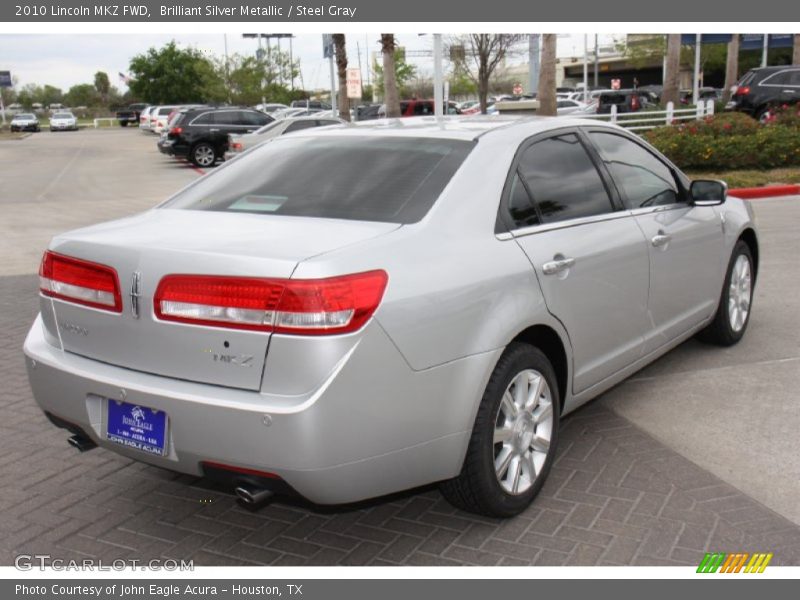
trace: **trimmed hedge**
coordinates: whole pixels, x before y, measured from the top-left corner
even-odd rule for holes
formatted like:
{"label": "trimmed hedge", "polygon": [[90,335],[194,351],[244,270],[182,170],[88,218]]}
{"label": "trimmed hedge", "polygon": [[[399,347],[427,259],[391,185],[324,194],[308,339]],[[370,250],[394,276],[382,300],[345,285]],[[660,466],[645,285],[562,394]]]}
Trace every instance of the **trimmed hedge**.
{"label": "trimmed hedge", "polygon": [[777,112],[766,124],[760,124],[749,116],[739,113],[724,113],[696,122],[689,122],[656,128],[645,133],[643,137],[682,169],[766,169],[790,166],[800,166],[800,104]]}

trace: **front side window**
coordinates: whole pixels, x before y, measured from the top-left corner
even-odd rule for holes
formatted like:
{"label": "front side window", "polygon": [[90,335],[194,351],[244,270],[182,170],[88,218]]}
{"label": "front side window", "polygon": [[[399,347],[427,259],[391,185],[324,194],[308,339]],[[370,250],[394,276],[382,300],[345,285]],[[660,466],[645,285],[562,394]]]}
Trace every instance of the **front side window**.
{"label": "front side window", "polygon": [[474,142],[448,139],[353,136],[307,137],[284,136],[263,144],[176,195],[161,207],[166,208],[389,222],[406,224],[418,221],[428,212],[474,146]]}
{"label": "front side window", "polygon": [[535,143],[526,149],[520,159],[518,169],[521,176],[531,193],[535,204],[544,223],[554,222],[603,214],[613,211],[613,206],[604,184],[594,164],[576,135],[570,133],[546,139]]}
{"label": "front side window", "polygon": [[623,195],[623,200],[627,208],[632,209],[673,204],[681,201],[679,190],[672,172],[669,167],[643,147],[622,136],[610,133],[592,132],[589,137],[598,149],[603,160]]}

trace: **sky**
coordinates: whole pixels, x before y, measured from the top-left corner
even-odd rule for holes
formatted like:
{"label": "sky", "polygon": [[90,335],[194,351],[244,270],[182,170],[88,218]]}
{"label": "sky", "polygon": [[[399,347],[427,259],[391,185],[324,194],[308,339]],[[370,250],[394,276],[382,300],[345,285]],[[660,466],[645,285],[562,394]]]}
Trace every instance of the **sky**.
{"label": "sky", "polygon": [[[257,39],[244,39],[239,31],[217,34],[110,34],[106,35],[86,34],[28,34],[22,35],[0,34],[0,70],[10,70],[19,87],[29,83],[54,85],[65,92],[73,85],[93,82],[94,72],[106,71],[113,85],[122,91],[127,89],[117,73],[127,73],[130,59],[154,46],[159,47],[174,39],[181,46],[193,46],[204,52],[224,57],[226,37],[229,53],[254,54],[258,45]],[[320,34],[297,34],[292,43],[294,57],[300,60],[303,87],[310,89],[324,88],[330,85],[328,61],[322,58],[322,43]],[[362,65],[366,68],[366,52],[380,52],[380,33],[347,34],[347,51],[350,65],[356,66],[360,49]],[[421,36],[413,34],[401,34],[397,36],[399,45],[410,51],[432,50],[432,36]],[[583,36],[564,35],[559,38],[559,57],[583,53]],[[432,62],[430,58],[409,56],[409,61],[416,64],[421,74],[432,74]],[[281,40],[281,48],[288,51],[288,40]],[[604,36],[600,43],[607,43],[611,36]],[[521,62],[527,58],[522,56],[515,61]],[[299,78],[294,85],[301,86]]]}

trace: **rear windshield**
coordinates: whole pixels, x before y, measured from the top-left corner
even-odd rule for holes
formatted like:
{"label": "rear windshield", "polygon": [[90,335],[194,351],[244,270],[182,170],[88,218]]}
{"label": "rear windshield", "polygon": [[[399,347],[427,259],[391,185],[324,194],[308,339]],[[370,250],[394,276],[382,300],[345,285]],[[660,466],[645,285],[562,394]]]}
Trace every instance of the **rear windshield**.
{"label": "rear windshield", "polygon": [[66,119],[73,118],[73,115],[69,113],[57,113],[53,115],[54,120],[55,119]]}
{"label": "rear windshield", "polygon": [[388,222],[406,224],[418,221],[426,214],[473,147],[473,142],[424,138],[368,137],[290,137],[279,138],[261,145],[183,191],[165,203],[162,208],[202,210]]}

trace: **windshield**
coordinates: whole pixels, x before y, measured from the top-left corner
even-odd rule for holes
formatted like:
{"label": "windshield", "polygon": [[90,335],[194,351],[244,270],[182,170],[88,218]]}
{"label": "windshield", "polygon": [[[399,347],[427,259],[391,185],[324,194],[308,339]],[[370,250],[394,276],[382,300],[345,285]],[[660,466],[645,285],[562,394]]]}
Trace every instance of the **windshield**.
{"label": "windshield", "polygon": [[473,147],[473,142],[441,139],[357,136],[291,137],[277,138],[260,146],[181,192],[160,207],[164,208],[234,212],[389,222],[405,224],[418,221],[426,214]]}
{"label": "windshield", "polygon": [[33,114],[29,114],[25,113],[26,114],[19,114],[14,117],[14,119],[23,120],[23,119],[28,120],[36,118]]}

